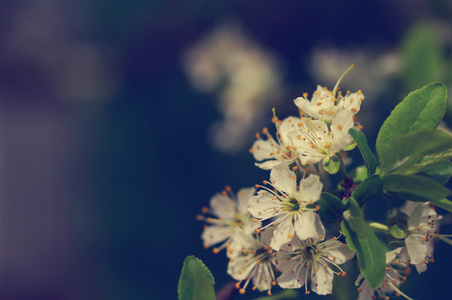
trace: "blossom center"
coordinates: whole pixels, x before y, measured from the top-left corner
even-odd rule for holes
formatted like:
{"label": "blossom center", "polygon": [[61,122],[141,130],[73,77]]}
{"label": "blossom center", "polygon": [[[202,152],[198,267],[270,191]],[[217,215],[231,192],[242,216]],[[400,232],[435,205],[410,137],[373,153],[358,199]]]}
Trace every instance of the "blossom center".
{"label": "blossom center", "polygon": [[290,200],[285,203],[285,209],[290,212],[300,211],[300,204],[298,200],[294,198],[291,198]]}

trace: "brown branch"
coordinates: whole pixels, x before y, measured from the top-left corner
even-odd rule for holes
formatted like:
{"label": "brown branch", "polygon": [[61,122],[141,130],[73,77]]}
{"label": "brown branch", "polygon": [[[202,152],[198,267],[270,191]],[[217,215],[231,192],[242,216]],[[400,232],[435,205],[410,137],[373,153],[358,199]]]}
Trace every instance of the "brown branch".
{"label": "brown branch", "polygon": [[230,300],[234,299],[237,295],[238,293],[238,289],[234,286],[236,285],[236,281],[231,281],[225,285],[219,290],[216,293],[216,300]]}

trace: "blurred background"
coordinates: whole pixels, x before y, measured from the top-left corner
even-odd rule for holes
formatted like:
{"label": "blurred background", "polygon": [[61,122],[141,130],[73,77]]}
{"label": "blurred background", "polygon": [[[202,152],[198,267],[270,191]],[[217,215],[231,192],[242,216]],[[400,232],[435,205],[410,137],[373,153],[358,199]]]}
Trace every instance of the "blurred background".
{"label": "blurred background", "polygon": [[[227,260],[223,253],[217,255],[203,248],[200,237],[203,224],[194,218],[215,193],[230,185],[234,191],[261,182],[269,173],[258,169],[248,151],[256,131],[271,125],[271,108],[276,107],[279,118],[298,114],[292,100],[306,92],[311,94],[319,83],[332,88],[340,75],[353,62],[356,66],[341,83],[342,90],[362,90],[366,97],[358,117],[373,148],[378,129],[391,110],[410,91],[433,81],[442,81],[452,90],[452,2],[448,0],[282,1],[231,0],[227,1],[181,0],[93,0],[63,1],[3,0],[0,6],[0,299],[176,299],[178,279],[184,258],[192,254],[202,259],[215,276],[217,290],[232,280],[226,273]],[[451,265],[449,245],[440,244],[435,251],[435,262],[420,276],[413,274],[403,290],[416,299],[443,298],[451,290],[446,267]],[[236,299],[254,299],[262,294],[250,292]],[[452,118],[448,112],[445,124]]]}

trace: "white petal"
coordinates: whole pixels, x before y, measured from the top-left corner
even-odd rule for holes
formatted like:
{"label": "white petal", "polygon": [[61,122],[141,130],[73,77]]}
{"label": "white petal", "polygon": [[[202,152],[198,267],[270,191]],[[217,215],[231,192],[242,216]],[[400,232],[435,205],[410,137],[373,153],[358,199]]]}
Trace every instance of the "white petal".
{"label": "white petal", "polygon": [[271,159],[261,163],[255,163],[255,167],[256,166],[264,170],[270,170],[274,167],[282,163],[280,161],[276,159]]}
{"label": "white petal", "polygon": [[319,109],[318,109],[317,105],[306,99],[302,97],[298,97],[298,98],[294,100],[295,105],[297,106],[304,112],[308,115],[316,118],[320,117],[319,112],[318,114]]}
{"label": "white petal", "polygon": [[294,235],[294,229],[292,221],[293,220],[289,217],[285,219],[279,224],[278,224],[274,232],[273,239],[272,237],[270,245],[274,250],[279,251],[281,246],[286,243],[287,243],[293,239]]}
{"label": "white petal", "polygon": [[409,216],[411,215],[414,210],[419,204],[419,202],[410,201],[406,200],[405,204],[400,208],[400,211]]}
{"label": "white petal", "polygon": [[418,273],[419,274],[420,274],[425,271],[427,270],[427,264],[425,262],[421,262],[421,263],[415,265],[416,269]]}
{"label": "white petal", "polygon": [[253,149],[252,153],[254,157],[257,161],[260,161],[273,158],[273,156],[269,154],[272,152],[276,152],[279,147],[279,146],[275,141],[274,139],[270,139],[266,140],[258,139],[253,144],[252,149]]}
{"label": "white petal", "polygon": [[300,122],[300,118],[299,118],[291,116],[283,120],[279,126],[279,130],[280,138],[282,139],[286,146],[288,145],[286,140],[288,139],[288,134],[290,131],[298,129],[298,123]]}
{"label": "white petal", "polygon": [[317,151],[309,151],[311,152],[307,152],[301,155],[300,156],[300,160],[303,165],[312,164],[322,161],[325,156],[325,155]]}
{"label": "white petal", "polygon": [[427,246],[422,242],[421,238],[419,238],[415,236],[409,235],[405,240],[406,245],[411,264],[418,264],[424,261],[424,259],[426,256],[427,250]]}
{"label": "white petal", "polygon": [[437,215],[436,211],[432,208],[429,202],[425,202],[427,203],[421,203],[423,204],[423,208],[421,218],[421,222],[429,222],[429,219],[428,221],[429,216],[437,216]]}
{"label": "white petal", "polygon": [[356,281],[355,282],[355,286],[359,286],[362,279],[364,279],[364,275],[363,277],[362,273],[359,273],[359,274]]}
{"label": "white petal", "polygon": [[233,219],[236,213],[236,202],[232,200],[227,196],[225,196],[221,194],[216,194],[211,198],[210,203],[211,208],[212,206],[213,214],[225,219]]}
{"label": "white petal", "polygon": [[271,182],[274,187],[278,190],[286,193],[292,195],[296,189],[296,176],[294,172],[290,171],[289,167],[285,164],[281,164],[274,167],[271,172],[270,177]]}
{"label": "white petal", "polygon": [[252,249],[258,247],[259,242],[255,239],[253,235],[245,232],[243,230],[237,229],[234,233],[232,237],[232,241],[230,247],[230,249],[243,249],[241,248]]}
{"label": "white petal", "polygon": [[325,122],[318,120],[310,120],[305,122],[305,126],[302,127],[304,133],[300,135],[302,139],[296,141],[295,145],[298,149],[296,151],[306,157],[303,159],[312,163],[316,162],[320,160],[326,155],[325,152],[328,149],[324,147],[327,144],[331,144],[331,136],[328,127]]}
{"label": "white petal", "polygon": [[330,257],[335,257],[334,263],[338,264],[342,264],[351,259],[354,257],[355,253],[354,251],[350,250],[346,244],[341,245],[342,243],[336,240],[330,240],[329,239],[327,248],[326,248],[322,251]]}
{"label": "white petal", "polygon": [[[359,287],[361,291],[359,292],[359,296],[358,300],[372,300],[373,292],[367,280],[364,280],[360,287]],[[360,275],[362,276],[361,273]]]}
{"label": "white petal", "polygon": [[[339,110],[336,115],[332,122],[332,123],[337,126],[332,126],[331,129],[333,135],[338,134],[343,134],[343,132],[348,132],[348,130],[354,126],[353,115],[353,113],[347,110]],[[337,127],[338,124],[342,125],[342,130]]]}
{"label": "white petal", "polygon": [[347,110],[341,110],[336,113],[336,117],[332,120],[331,131],[333,135],[333,145],[337,148],[341,149],[346,146],[351,142],[351,137],[348,132],[354,125],[353,117],[353,113]]}
{"label": "white petal", "polygon": [[297,235],[301,240],[305,240],[309,238],[319,239],[321,237],[325,235],[325,230],[323,225],[318,215],[311,211],[305,211],[299,215],[299,219],[296,222],[295,231]]}
{"label": "white petal", "polygon": [[387,252],[386,253],[386,264],[388,264],[395,259],[397,255],[401,252],[402,248],[403,247],[398,247],[400,248],[397,248],[391,251]]}
{"label": "white petal", "polygon": [[[248,210],[255,218],[262,219],[267,219],[274,216],[278,215],[280,213],[278,209],[279,200],[272,200],[272,195],[267,191],[259,190],[257,196],[254,196],[249,199],[249,203]],[[275,208],[277,209],[275,212]]]}
{"label": "white petal", "polygon": [[247,264],[247,259],[251,258],[251,254],[246,256],[240,256],[234,257],[234,259],[228,263],[227,273],[236,280],[243,280],[248,276],[252,269],[253,268],[248,268],[244,270],[243,271],[243,267]]}
{"label": "white petal", "polygon": [[209,247],[218,243],[225,240],[230,237],[233,232],[233,229],[229,226],[225,226],[221,227],[217,226],[213,225],[215,226],[210,226],[205,229],[204,230],[201,236],[203,242],[206,247]]}
{"label": "white petal", "polygon": [[[302,287],[304,284],[307,271],[304,267],[298,272],[298,271],[299,266],[294,272],[293,274],[292,272],[292,268],[286,268],[281,275],[281,276],[277,278],[277,281],[280,287],[285,288],[293,289]],[[294,264],[291,265],[294,269],[297,266]]]}
{"label": "white petal", "polygon": [[320,199],[320,196],[323,188],[323,184],[320,180],[320,177],[316,175],[312,174],[310,176],[305,179],[302,179],[299,184],[300,188],[299,195],[300,195],[300,199],[306,203],[315,202]]}
{"label": "white petal", "polygon": [[260,221],[255,221],[251,219],[251,215],[250,217],[249,215],[250,219],[246,221],[248,222],[243,222],[242,225],[241,230],[248,234],[254,234],[256,230],[262,226],[262,222]]}
{"label": "white petal", "polygon": [[245,188],[241,189],[237,192],[238,205],[238,209],[241,214],[247,214],[248,212],[247,208],[248,208],[250,198],[255,194],[256,189],[253,187],[249,188]]}
{"label": "white petal", "polygon": [[[346,109],[353,112],[355,114],[360,110],[361,102],[363,101],[360,99],[364,99],[364,95],[361,93],[352,93],[348,95],[347,95],[339,100],[338,106]],[[354,110],[354,111],[351,110],[355,109]]]}
{"label": "white petal", "polygon": [[311,289],[318,294],[321,295],[331,294],[332,292],[332,282],[334,277],[334,273],[333,272],[329,267],[325,268],[321,265],[319,265],[317,270],[313,270],[311,274]]}
{"label": "white petal", "polygon": [[293,239],[287,243],[283,244],[280,249],[283,252],[279,252],[276,254],[286,253],[290,253],[298,249],[303,249],[306,247],[302,245],[300,239],[295,235],[294,239]]}
{"label": "white petal", "polygon": [[271,240],[274,234],[275,228],[276,227],[270,226],[261,232],[262,243],[266,246],[270,246]]}
{"label": "white petal", "polygon": [[267,290],[269,290],[269,284],[271,287],[271,283],[273,279],[272,275],[270,273],[269,268],[272,268],[271,263],[269,261],[263,262],[262,262],[255,267],[258,268],[257,272],[252,276],[252,280],[254,284],[260,292]]}
{"label": "white petal", "polygon": [[408,230],[414,230],[419,226],[421,219],[423,208],[423,203],[418,203],[418,204],[413,210],[410,216],[409,217],[407,224],[408,226]]}

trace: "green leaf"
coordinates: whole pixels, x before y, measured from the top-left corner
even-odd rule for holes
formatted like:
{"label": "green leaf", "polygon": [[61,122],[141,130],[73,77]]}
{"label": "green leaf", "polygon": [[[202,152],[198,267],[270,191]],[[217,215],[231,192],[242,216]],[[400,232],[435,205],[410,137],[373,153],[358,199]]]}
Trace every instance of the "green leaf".
{"label": "green leaf", "polygon": [[424,202],[442,199],[451,194],[450,190],[444,187],[439,183],[434,180],[424,176],[416,175],[407,175],[394,173],[390,173],[382,177],[383,189],[386,192],[397,197],[408,200]]}
{"label": "green leaf", "polygon": [[358,265],[362,273],[367,280],[372,289],[376,289],[380,286],[385,275],[386,259],[385,255],[386,255],[385,249],[373,231],[369,229],[367,224],[365,224],[367,233],[364,237],[360,237],[351,227],[347,220],[344,219],[341,225],[342,231],[346,238],[347,247],[356,252],[358,261]]}
{"label": "green leaf", "polygon": [[418,131],[407,134],[396,138],[388,149],[386,153],[382,158],[385,162],[387,171],[390,172],[397,168],[397,172],[402,172],[405,168],[405,170],[416,163],[425,156],[434,154],[452,149],[452,136],[448,133],[442,130],[423,129]]}
{"label": "green leaf", "polygon": [[367,176],[370,176],[374,174],[378,164],[377,160],[375,156],[370,149],[368,145],[367,140],[364,134],[360,131],[356,130],[352,128],[349,131],[358,146],[358,148],[362,155],[367,169]]}
{"label": "green leaf", "polygon": [[434,30],[424,25],[417,25],[410,29],[410,30],[403,42],[401,54],[403,62],[403,78],[408,88],[412,89],[417,88],[435,80],[443,60],[442,49],[439,38]]}
{"label": "green leaf", "polygon": [[367,177],[367,168],[364,166],[359,166],[351,171],[349,174],[349,175],[353,180],[354,183],[356,183],[364,181]]}
{"label": "green leaf", "polygon": [[376,142],[376,148],[378,157],[383,168],[387,165],[385,160],[388,149],[396,138],[403,135],[423,129],[436,129],[445,114],[446,108],[447,89],[443,83],[431,83],[423,88],[413,91],[400,103],[396,106],[389,117],[385,121],[379,131]]}
{"label": "green leaf", "polygon": [[335,174],[339,171],[340,165],[340,161],[338,157],[334,155],[335,156],[333,156],[329,158],[325,158],[323,161],[324,168],[327,172],[331,174]]}
{"label": "green leaf", "polygon": [[437,206],[450,212],[452,212],[452,201],[451,201],[447,199],[443,198],[444,199],[434,200],[430,202]]}
{"label": "green leaf", "polygon": [[427,158],[425,158],[418,163],[411,167],[405,171],[405,174],[416,174],[428,170],[433,167],[441,164],[452,159],[452,151],[448,151],[433,155]]}
{"label": "green leaf", "polygon": [[352,143],[346,146],[341,150],[345,151],[349,151],[354,149],[357,145],[356,141],[353,141]]}
{"label": "green leaf", "polygon": [[442,184],[446,184],[449,180],[452,175],[452,164],[449,160],[438,165],[436,165],[429,169],[423,172],[422,174],[427,176]]}
{"label": "green leaf", "polygon": [[321,197],[316,203],[320,206],[320,210],[318,212],[322,222],[331,223],[336,222],[339,217],[342,216],[342,213],[346,208],[345,204],[341,200],[341,199],[332,194],[325,192],[321,194]]}
{"label": "green leaf", "polygon": [[402,229],[397,225],[394,225],[390,227],[389,231],[390,235],[394,237],[394,238],[401,239],[406,237],[406,234],[404,230]]}
{"label": "green leaf", "polygon": [[366,179],[355,188],[352,193],[352,197],[360,204],[364,203],[364,202],[373,197],[380,196],[382,193],[382,184],[379,176],[378,175],[374,175]]}
{"label": "green leaf", "polygon": [[348,210],[343,213],[344,219],[347,220],[348,224],[357,235],[361,238],[365,238],[366,234],[367,236],[368,227],[363,217],[363,213],[361,208],[357,202],[353,197],[350,197],[349,200],[350,205]]}
{"label": "green leaf", "polygon": [[179,281],[178,290],[179,300],[215,300],[214,279],[213,275],[211,273],[201,260],[193,256],[188,256],[185,260],[183,266],[181,274]]}

